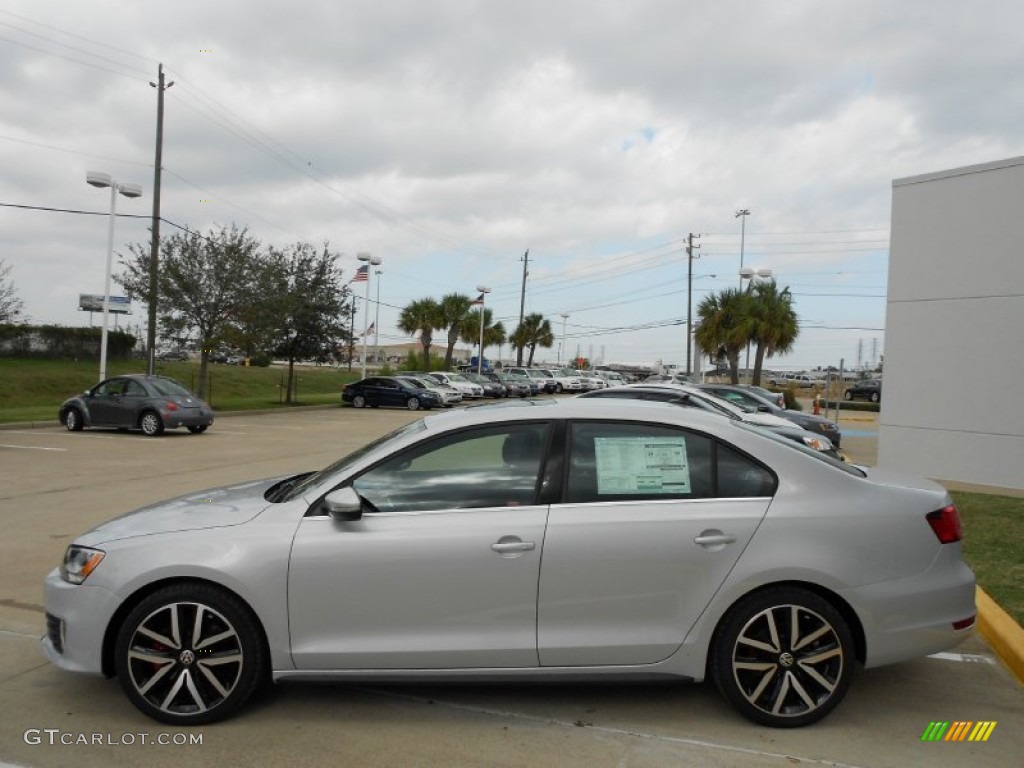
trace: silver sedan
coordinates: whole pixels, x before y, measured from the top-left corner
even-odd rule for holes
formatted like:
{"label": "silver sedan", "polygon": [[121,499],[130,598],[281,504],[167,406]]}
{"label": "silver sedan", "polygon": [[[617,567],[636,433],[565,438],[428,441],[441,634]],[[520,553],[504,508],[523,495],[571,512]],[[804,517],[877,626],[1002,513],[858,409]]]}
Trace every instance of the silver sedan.
{"label": "silver sedan", "polygon": [[143,713],[168,724],[191,725],[219,720],[237,711],[264,681],[286,679],[378,681],[588,679],[617,677],[698,681],[709,675],[740,713],[761,724],[785,727],[815,723],[841,702],[856,666],[875,667],[948,649],[972,633],[975,619],[974,576],[962,560],[959,518],[945,489],[929,481],[850,466],[749,425],[662,403],[573,399],[569,401],[525,401],[437,414],[400,428],[317,472],[227,487],[164,502],[109,521],[76,539],[45,583],[47,632],[41,646],[49,660],[67,670],[118,677],[127,696]]}

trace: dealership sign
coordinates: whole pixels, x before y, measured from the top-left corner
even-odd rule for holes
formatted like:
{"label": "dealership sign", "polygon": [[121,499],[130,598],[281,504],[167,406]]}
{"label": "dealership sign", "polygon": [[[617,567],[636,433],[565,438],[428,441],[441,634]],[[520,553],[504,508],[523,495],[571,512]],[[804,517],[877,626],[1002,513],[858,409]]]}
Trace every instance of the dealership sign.
{"label": "dealership sign", "polygon": [[[95,312],[102,312],[104,308],[103,305],[103,295],[85,294],[80,294],[79,305],[80,310]],[[109,313],[129,314],[130,310],[131,298],[124,296],[109,296]]]}

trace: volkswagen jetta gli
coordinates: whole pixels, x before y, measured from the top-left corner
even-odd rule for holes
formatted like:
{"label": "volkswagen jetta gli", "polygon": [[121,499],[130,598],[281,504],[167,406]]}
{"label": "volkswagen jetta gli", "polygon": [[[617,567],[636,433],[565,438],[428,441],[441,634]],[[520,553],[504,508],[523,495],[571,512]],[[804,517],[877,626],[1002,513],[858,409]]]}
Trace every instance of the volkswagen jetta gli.
{"label": "volkswagen jetta gli", "polygon": [[876,667],[946,649],[973,632],[974,576],[962,560],[959,518],[945,489],[929,481],[850,466],[743,423],[662,403],[574,400],[559,402],[524,402],[432,415],[385,436],[320,471],[207,491],[137,510],[78,537],[46,581],[45,656],[64,669],[116,677],[140,711],[168,724],[185,725],[214,721],[232,714],[266,681],[290,678],[393,681],[633,678],[699,681],[710,675],[727,699],[748,718],[770,726],[800,726],[819,720],[841,702],[856,666]]}

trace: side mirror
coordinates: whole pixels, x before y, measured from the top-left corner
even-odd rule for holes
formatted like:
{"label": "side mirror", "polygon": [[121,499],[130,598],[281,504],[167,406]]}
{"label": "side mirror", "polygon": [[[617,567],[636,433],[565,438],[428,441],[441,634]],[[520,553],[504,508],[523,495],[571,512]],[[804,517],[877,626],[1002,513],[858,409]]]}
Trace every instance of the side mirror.
{"label": "side mirror", "polygon": [[333,519],[345,522],[354,522],[362,519],[362,500],[351,487],[344,487],[331,492],[324,497],[324,503],[328,513]]}

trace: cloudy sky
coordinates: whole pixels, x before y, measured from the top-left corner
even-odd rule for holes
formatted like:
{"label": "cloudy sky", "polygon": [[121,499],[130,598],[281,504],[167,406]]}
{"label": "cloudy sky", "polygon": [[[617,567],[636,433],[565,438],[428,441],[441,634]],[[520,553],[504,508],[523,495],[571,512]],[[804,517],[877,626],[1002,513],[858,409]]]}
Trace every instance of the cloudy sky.
{"label": "cloudy sky", "polygon": [[[892,179],[1024,154],[1024,5],[1014,0],[931,1],[805,0],[692,2],[688,0],[295,0],[286,4],[136,0],[4,0],[0,18],[0,251],[31,321],[75,325],[89,322],[77,309],[79,293],[103,293],[107,219],[16,206],[107,212],[110,195],[84,183],[89,169],[144,186],[142,199],[119,199],[118,213],[151,214],[158,62],[167,72],[162,216],[194,230],[237,222],[267,244],[328,240],[350,278],[360,251],[380,256],[380,343],[409,340],[394,328],[399,309],[414,299],[491,285],[488,303],[510,330],[518,322],[523,253],[530,249],[525,309],[550,318],[563,351],[605,361],[685,362],[687,300],[685,238],[700,234],[693,284],[694,307],[708,292],[739,285],[742,221],[744,265],[769,268],[795,294],[802,334],[794,352],[773,362],[779,370],[872,360],[884,351],[885,297]],[[114,250],[148,240],[146,219],[118,218]],[[145,323],[143,306],[127,322]]]}

